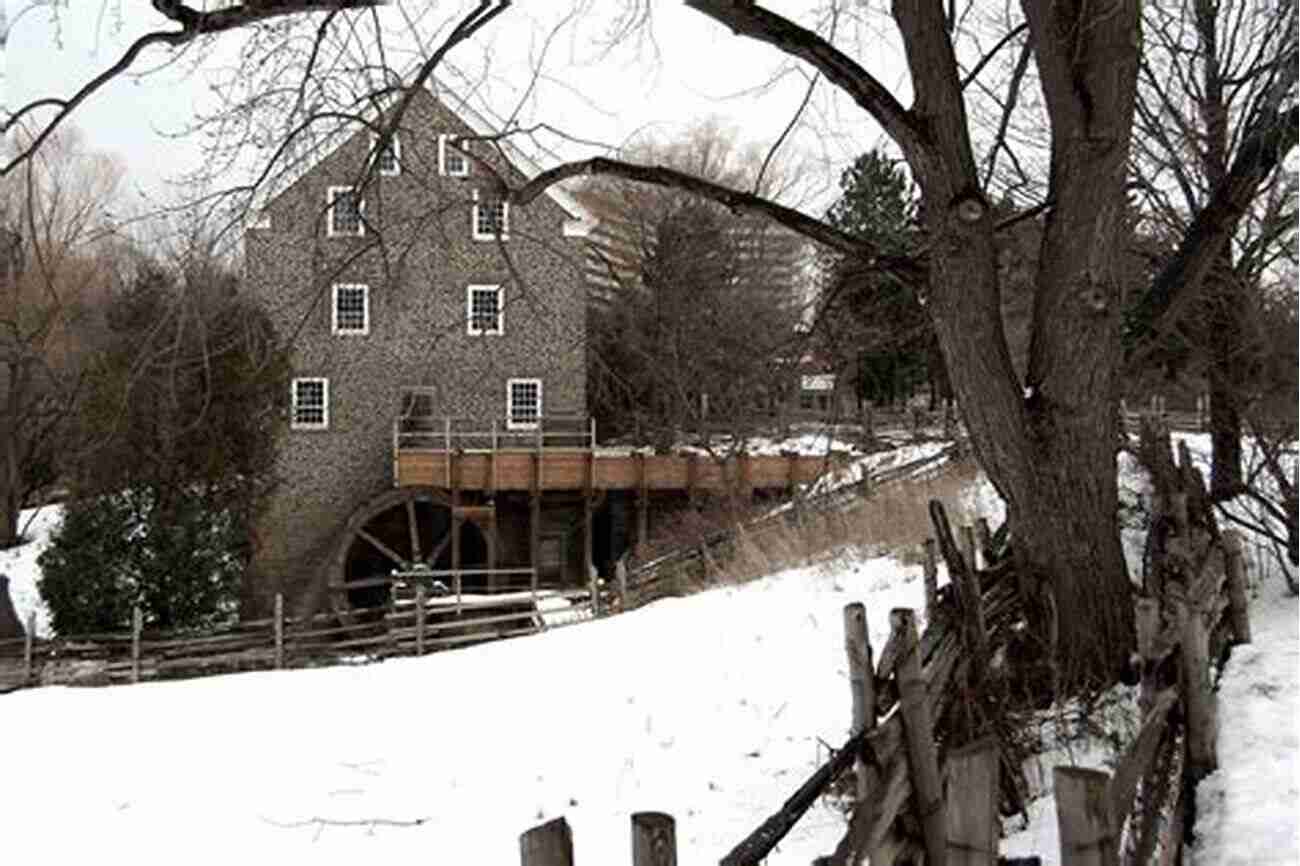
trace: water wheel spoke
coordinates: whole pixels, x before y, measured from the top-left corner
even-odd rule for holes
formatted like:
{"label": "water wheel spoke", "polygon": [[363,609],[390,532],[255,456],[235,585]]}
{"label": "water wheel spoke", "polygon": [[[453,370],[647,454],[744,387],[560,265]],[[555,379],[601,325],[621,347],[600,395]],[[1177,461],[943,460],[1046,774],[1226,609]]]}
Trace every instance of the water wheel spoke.
{"label": "water wheel spoke", "polygon": [[365,540],[381,553],[390,559],[394,563],[403,569],[407,569],[407,562],[379,539],[364,528],[357,529],[357,535]]}
{"label": "water wheel spoke", "polygon": [[438,558],[446,548],[450,542],[451,538],[450,530],[437,544],[426,560],[431,567],[435,566]]}
{"label": "water wheel spoke", "polygon": [[410,538],[411,554],[411,562],[417,562],[422,560],[419,539],[419,530],[414,499],[408,499],[405,504]]}

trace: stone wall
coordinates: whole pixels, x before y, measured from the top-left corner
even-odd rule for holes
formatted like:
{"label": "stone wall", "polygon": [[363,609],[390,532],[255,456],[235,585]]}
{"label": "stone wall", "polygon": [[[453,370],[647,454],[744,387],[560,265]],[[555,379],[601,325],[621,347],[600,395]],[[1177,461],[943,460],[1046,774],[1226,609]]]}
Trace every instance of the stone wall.
{"label": "stone wall", "polygon": [[[510,212],[508,239],[501,242],[471,239],[471,210],[475,188],[491,189],[488,174],[477,166],[466,179],[439,176],[438,134],[471,135],[472,131],[428,94],[413,100],[399,131],[401,174],[373,177],[365,193],[363,237],[330,237],[326,231],[328,188],[355,184],[366,161],[372,136],[364,128],[273,200],[263,213],[269,224],[246,232],[246,283],[264,299],[282,335],[292,340],[294,376],[329,378],[329,422],[326,430],[285,430],[279,452],[280,487],[260,525],[255,566],[244,596],[246,612],[262,611],[275,592],[284,591],[292,603],[314,581],[352,511],[393,484],[393,427],[404,387],[432,387],[434,414],[464,417],[485,424],[506,418],[506,380],[521,377],[543,380],[543,412],[585,414],[585,326],[580,239],[563,236],[567,214],[547,196]],[[504,333],[473,337],[466,332],[466,291],[469,284],[504,285]],[[332,331],[333,284],[343,282],[369,285],[369,334],[336,336]],[[479,142],[475,151],[515,183],[523,178],[487,143]]]}

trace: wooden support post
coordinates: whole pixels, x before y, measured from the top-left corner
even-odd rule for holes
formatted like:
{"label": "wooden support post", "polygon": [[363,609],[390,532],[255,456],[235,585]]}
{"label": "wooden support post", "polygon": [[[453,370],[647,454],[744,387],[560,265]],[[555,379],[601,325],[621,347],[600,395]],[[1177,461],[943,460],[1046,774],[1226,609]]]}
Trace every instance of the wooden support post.
{"label": "wooden support post", "polygon": [[585,464],[583,500],[583,561],[589,583],[592,605],[593,616],[600,617],[600,604],[598,588],[598,573],[594,563],[593,545],[594,537],[593,512],[592,503],[594,479],[593,453],[587,452]]}
{"label": "wooden support post", "polygon": [[1109,811],[1106,793],[1109,776],[1105,772],[1075,767],[1055,767],[1053,775],[1061,858],[1061,866],[1118,866],[1118,846]]}
{"label": "wooden support post", "polygon": [[[852,735],[875,727],[875,697],[874,666],[866,621],[865,605],[861,603],[850,603],[844,607],[845,647],[847,655],[852,702]],[[868,778],[866,764],[860,758],[855,760],[856,792],[856,803],[862,803],[870,794],[873,786]]]}
{"label": "wooden support post", "polygon": [[646,473],[646,455],[642,453],[637,453],[636,458],[638,476],[637,523],[637,542],[638,546],[647,544],[649,531],[648,518],[649,505],[648,500],[648,485]]}
{"label": "wooden support post", "polygon": [[540,566],[541,510],[541,454],[539,450],[532,455],[532,471],[530,496],[529,541],[530,561],[533,572],[532,583],[535,603]]}
{"label": "wooden support post", "polygon": [[1155,679],[1155,668],[1159,658],[1156,646],[1156,638],[1160,630],[1159,602],[1155,598],[1144,597],[1138,599],[1135,604],[1135,625],[1137,641],[1137,650],[1141,659],[1142,669],[1138,703],[1141,715],[1144,719],[1154,702],[1157,686]]}
{"label": "wooden support post", "polygon": [[996,866],[998,859],[999,754],[996,739],[984,738],[951,752],[948,756],[947,823],[947,866]]}
{"label": "wooden support post", "polygon": [[621,612],[628,610],[627,590],[627,577],[626,554],[617,560],[614,567],[618,585],[619,604]]}
{"label": "wooden support post", "polygon": [[1184,615],[1179,611],[1178,618],[1182,621],[1181,642],[1181,677],[1187,716],[1187,757],[1189,769],[1194,778],[1201,778],[1217,768],[1216,742],[1217,728],[1215,696],[1211,688],[1208,653],[1208,637],[1200,609],[1193,608]]}
{"label": "wooden support post", "polygon": [[26,623],[26,631],[24,637],[24,682],[31,683],[34,675],[34,648],[36,616],[34,611],[29,611]]}
{"label": "wooden support post", "polygon": [[489,456],[489,471],[488,494],[490,498],[494,496],[497,486],[497,467],[498,435],[497,422],[494,418],[492,422],[490,437],[491,436]]}
{"label": "wooden support post", "polygon": [[1223,532],[1223,540],[1229,599],[1229,610],[1235,643],[1245,644],[1251,642],[1251,630],[1249,620],[1247,588],[1247,582],[1241,536],[1236,529]]}
{"label": "wooden support post", "polygon": [[992,532],[987,518],[981,517],[976,520],[975,528],[978,546],[984,562],[985,568],[988,568],[991,561],[993,552],[992,547]]}
{"label": "wooden support post", "polygon": [[686,470],[687,474],[686,483],[686,490],[689,502],[694,505],[696,501],[695,487],[697,483],[698,475],[698,455],[689,452],[686,457],[687,463]]}
{"label": "wooden support post", "polygon": [[633,866],[677,866],[677,855],[675,829],[675,819],[670,815],[658,812],[638,812],[631,815],[631,828],[632,862]]}
{"label": "wooden support post", "polygon": [[284,598],[282,593],[277,592],[274,599],[274,661],[275,669],[282,669],[284,665]]}
{"label": "wooden support post", "polygon": [[140,678],[141,638],[143,620],[142,611],[138,605],[133,608],[132,621],[131,668],[131,683],[138,683]]}
{"label": "wooden support post", "polygon": [[456,615],[460,615],[462,611],[462,577],[461,572],[462,558],[461,543],[462,517],[460,507],[461,455],[458,451],[451,463],[450,489],[451,507],[451,562],[453,583],[456,596]]}
{"label": "wooden support post", "polygon": [[937,608],[937,562],[938,558],[937,543],[934,538],[927,538],[924,544],[923,575],[925,598],[925,611],[927,622],[932,622]]}
{"label": "wooden support post", "polygon": [[963,554],[966,561],[967,567],[972,574],[977,570],[978,564],[976,553],[977,549],[974,528],[969,524],[965,524],[960,527],[960,532],[962,540]]}
{"label": "wooden support post", "polygon": [[521,866],[573,866],[574,861],[573,854],[572,834],[567,822],[562,816],[524,832],[520,837]]}
{"label": "wooden support post", "polygon": [[897,641],[900,648],[896,670],[900,693],[900,702],[912,783],[922,824],[927,865],[932,866],[945,866],[947,825],[930,709],[926,699],[926,685],[923,677],[918,635],[913,611],[908,608],[895,608],[890,615],[892,632],[891,641]]}
{"label": "wooden support post", "polygon": [[425,648],[426,618],[426,591],[423,582],[417,584],[415,596],[415,607],[416,651],[417,656],[423,656]]}

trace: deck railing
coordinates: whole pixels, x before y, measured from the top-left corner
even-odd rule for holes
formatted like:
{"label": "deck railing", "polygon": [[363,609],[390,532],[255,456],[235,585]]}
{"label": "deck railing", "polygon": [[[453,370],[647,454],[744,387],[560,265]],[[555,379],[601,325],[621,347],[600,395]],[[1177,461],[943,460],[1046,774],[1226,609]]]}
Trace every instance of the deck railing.
{"label": "deck railing", "polygon": [[495,419],[486,423],[481,419],[458,417],[403,414],[394,421],[394,450],[457,451],[471,452],[478,451],[519,450],[536,451],[557,449],[578,450],[593,450],[596,443],[595,418],[579,415],[545,415],[532,424],[511,423],[508,419]]}

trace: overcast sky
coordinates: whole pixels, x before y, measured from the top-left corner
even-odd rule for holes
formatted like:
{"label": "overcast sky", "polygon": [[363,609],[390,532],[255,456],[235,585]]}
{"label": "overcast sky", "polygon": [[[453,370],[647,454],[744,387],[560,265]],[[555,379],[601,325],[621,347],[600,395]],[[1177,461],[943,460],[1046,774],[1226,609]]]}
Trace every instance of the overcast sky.
{"label": "overcast sky", "polygon": [[[771,78],[784,58],[772,49],[737,37],[675,1],[654,3],[653,40],[634,50],[628,45],[597,63],[591,38],[600,26],[583,21],[552,42],[547,57],[548,80],[542,82],[531,112],[584,137],[617,144],[647,128],[666,138],[692,121],[713,115],[736,127],[742,139],[762,143],[775,142],[803,97],[808,78],[790,74],[761,94],[746,92]],[[240,35],[223,36],[222,55],[211,57],[197,71],[188,57],[174,63],[169,51],[154,47],[141,56],[130,74],[117,78],[78,110],[74,121],[94,148],[115,154],[127,168],[128,187],[157,198],[169,196],[167,180],[197,165],[201,157],[195,140],[179,136],[197,107],[211,106],[210,83],[217,69],[234,54]],[[9,20],[4,101],[10,110],[36,98],[68,95],[112,62],[142,33],[167,24],[144,0],[60,0],[57,14],[48,6],[33,8],[31,0],[0,0],[6,4]],[[471,44],[457,49],[448,60],[475,75],[488,63],[499,80],[521,83],[558,13],[568,6],[558,0],[521,0]],[[809,127],[795,134],[787,146],[810,161],[810,171],[832,180],[853,155],[879,142],[878,128],[821,82],[808,117]],[[404,13],[421,12],[449,21],[465,3],[440,0],[404,0],[379,11],[385,26],[400,29]],[[863,61],[892,88],[906,90],[903,66],[883,24],[885,35]],[[486,98],[500,115],[512,110],[510,85],[494,88]],[[814,4],[775,2],[774,7],[796,14]],[[824,207],[825,194],[812,207]]]}

